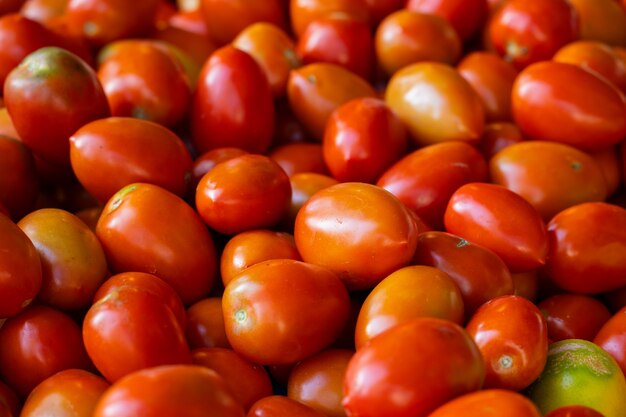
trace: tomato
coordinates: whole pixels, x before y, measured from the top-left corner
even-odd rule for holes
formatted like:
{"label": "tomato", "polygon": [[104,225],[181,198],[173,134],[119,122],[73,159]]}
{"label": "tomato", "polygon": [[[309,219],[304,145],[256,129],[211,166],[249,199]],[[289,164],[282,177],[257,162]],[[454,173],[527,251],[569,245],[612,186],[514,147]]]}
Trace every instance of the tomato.
{"label": "tomato", "polygon": [[41,209],[30,213],[19,221],[18,225],[30,239],[36,247],[42,266],[42,284],[38,299],[50,306],[63,310],[77,310],[90,306],[93,296],[108,274],[107,265],[103,249],[95,234],[79,219],[74,215],[64,210],[58,209]]}
{"label": "tomato", "polygon": [[288,176],[279,165],[267,156],[250,154],[236,157],[218,164],[202,177],[198,185],[195,197],[197,211],[206,224],[222,234],[233,235],[248,230],[274,227],[283,217],[287,211],[291,197],[291,190]]}
{"label": "tomato", "polygon": [[290,106],[297,118],[305,127],[315,140],[321,141],[328,120],[334,110],[353,99],[361,97],[375,97],[376,93],[371,85],[361,77],[338,65],[327,63],[314,63],[292,70],[289,76],[287,90],[287,96]]}
{"label": "tomato", "polygon": [[202,177],[216,165],[221,162],[246,154],[247,152],[239,148],[231,147],[223,147],[210,150],[200,155],[194,159],[192,166],[192,178],[191,183],[193,192],[195,192],[197,185]]}
{"label": "tomato", "polygon": [[29,305],[38,293],[42,284],[42,268],[37,249],[25,233],[5,215],[0,214],[0,235],[2,239],[0,243],[0,268],[3,272],[0,276],[0,319],[16,315]]}
{"label": "tomato", "polygon": [[[499,55],[519,69],[523,68],[533,63],[550,59],[559,48],[577,39],[578,35],[578,17],[574,8],[567,0],[542,0],[529,2],[525,0],[511,0],[502,4],[490,18],[486,29],[488,38],[490,43]],[[518,24],[522,21],[526,24]]]}
{"label": "tomato", "polygon": [[336,16],[342,16],[370,23],[369,11],[366,5],[367,0],[289,0],[289,7],[291,23],[292,28],[297,38],[301,37],[305,30],[312,21],[322,18]]}
{"label": "tomato", "polygon": [[261,2],[253,2],[242,0],[235,1],[231,0],[200,0],[201,7],[200,7],[207,25],[211,37],[221,46],[230,42],[242,31],[252,24],[259,22],[267,22],[282,28],[286,27],[285,18],[280,0],[265,0]]}
{"label": "tomato", "polygon": [[613,290],[626,285],[626,264],[622,261],[626,255],[626,209],[618,206],[601,202],[591,202],[571,207],[557,214],[548,224],[548,230],[550,242],[550,249],[545,269],[547,276],[560,287],[568,291],[589,294],[593,294]]}
{"label": "tomato", "polygon": [[68,369],[59,372],[42,381],[31,393],[25,402],[20,417],[46,417],[52,415],[58,416],[91,417],[97,402],[109,385],[104,379],[87,371],[76,369]]}
{"label": "tomato", "polygon": [[580,39],[599,41],[612,45],[626,45],[626,16],[625,7],[620,7],[619,1],[609,0],[568,0],[574,8],[579,18],[580,26]]}
{"label": "tomato", "polygon": [[605,305],[600,301],[589,296],[578,294],[556,294],[541,301],[538,305],[546,319],[548,328],[548,335],[551,341],[555,342],[566,339],[580,339],[592,341],[602,326],[611,318],[611,314]]}
{"label": "tomato", "polygon": [[427,416],[430,417],[454,417],[458,416],[471,417],[495,417],[505,415],[508,417],[540,417],[541,415],[536,406],[526,397],[518,393],[507,390],[497,389],[485,389],[480,391],[463,395],[443,405]]}
{"label": "tomato", "polygon": [[469,182],[485,181],[487,177],[487,165],[484,159],[474,147],[462,142],[452,141],[426,146],[405,156],[385,171],[377,181],[377,185],[389,191],[397,197],[411,210],[432,228],[439,229],[443,228],[443,216],[448,202],[453,193],[461,186]]}
{"label": "tomato", "polygon": [[[203,298],[208,294],[214,282],[217,269],[217,261],[213,240],[198,214],[180,198],[158,186],[142,183],[136,183],[125,187],[113,196],[105,206],[96,228],[96,233],[105,251],[109,265],[113,272],[146,272],[156,275],[172,285],[185,304],[190,304]],[[174,223],[165,219],[177,219]]]}
{"label": "tomato", "polygon": [[626,308],[622,308],[612,316],[608,317],[597,331],[592,341],[609,353],[616,361],[625,374],[626,372]]}
{"label": "tomato", "polygon": [[290,106],[286,97],[284,97],[276,101],[275,100],[276,108],[275,123],[276,125],[274,137],[272,144],[274,146],[280,146],[286,144],[308,142],[312,141],[308,133],[302,123],[298,120]]}
{"label": "tomato", "polygon": [[591,408],[585,406],[575,405],[571,406],[565,406],[557,408],[553,410],[549,413],[544,416],[546,417],[605,417],[597,411]]}
{"label": "tomato", "polygon": [[294,238],[291,234],[269,230],[256,229],[239,233],[231,238],[224,247],[220,259],[220,267],[222,282],[226,285],[238,274],[247,268],[257,263],[273,259],[285,259],[302,260],[296,247]]}
{"label": "tomato", "polygon": [[573,147],[561,143],[541,141],[524,141],[507,147],[495,155],[490,161],[490,176],[493,183],[501,185],[523,197],[535,207],[545,221],[549,221],[557,213],[571,206],[590,201],[603,201],[607,196],[606,181],[600,168],[591,156]]}
{"label": "tomato", "polygon": [[43,24],[47,26],[62,17],[69,1],[70,0],[25,0],[19,11],[21,15],[27,18]]}
{"label": "tomato", "polygon": [[502,260],[492,251],[484,247],[448,233],[435,231],[420,233],[414,263],[434,267],[446,273],[458,287],[462,297],[466,320],[468,320],[481,305],[494,298],[505,295],[512,294],[514,289],[511,274]]}
{"label": "tomato", "polygon": [[247,417],[327,417],[326,415],[302,403],[285,396],[275,395],[263,398],[256,402],[248,412]]}
{"label": "tomato", "polygon": [[418,232],[416,224],[406,207],[388,191],[373,185],[355,182],[338,184],[324,189],[313,195],[302,207],[296,217],[294,235],[297,247],[304,261],[323,266],[335,272],[349,289],[371,289],[386,276],[409,263],[415,251]]}
{"label": "tomato", "polygon": [[381,21],[387,16],[394,12],[403,8],[405,4],[405,0],[365,0],[365,5],[369,11],[370,21],[374,27],[378,26]]}
{"label": "tomato", "polygon": [[290,177],[290,182],[292,190],[292,196],[288,212],[281,224],[285,231],[293,232],[296,217],[301,208],[316,192],[334,185],[338,184],[337,180],[329,176],[315,173],[302,172],[294,174]]}
{"label": "tomato", "polygon": [[67,315],[57,310],[43,306],[31,306],[18,315],[8,319],[0,328],[0,376],[22,399],[26,398],[33,388],[47,378],[60,371],[73,368],[82,369],[91,369],[91,364],[84,347],[79,326]]}
{"label": "tomato", "polygon": [[360,350],[367,342],[391,328],[415,318],[422,317],[432,317],[449,320],[460,325],[464,324],[464,303],[461,291],[453,279],[445,272],[434,267],[413,265],[399,269],[385,278],[370,292],[360,308],[355,328],[355,347]]}
{"label": "tomato", "polygon": [[306,359],[294,367],[290,374],[287,389],[288,397],[311,407],[330,417],[345,417],[346,413],[341,404],[343,393],[343,378],[349,362],[355,352],[349,350],[334,349],[321,352]]}
{"label": "tomato", "polygon": [[319,143],[299,142],[297,143],[289,143],[277,146],[268,153],[269,157],[278,163],[288,176],[298,173],[303,172],[324,174],[328,174],[328,168],[324,159],[322,145]]}
{"label": "tomato", "polygon": [[253,363],[247,360],[233,350],[216,347],[210,348],[195,349],[192,354],[194,364],[203,366],[213,370],[219,374],[224,380],[233,397],[240,403],[245,411],[249,410],[254,403],[262,398],[272,395],[272,384],[266,370],[261,366]]}
{"label": "tomato", "polygon": [[109,115],[109,109],[106,97],[94,71],[83,61],[75,55],[63,49],[52,47],[40,49],[29,55],[8,76],[4,85],[4,99],[13,123],[22,141],[33,150],[35,154],[48,161],[57,164],[69,164],[69,137],[79,128],[89,122]]}
{"label": "tomato", "polygon": [[525,140],[519,128],[514,123],[506,122],[495,122],[486,125],[481,139],[477,147],[487,161],[488,161],[501,150],[511,145],[521,142]]}
{"label": "tomato", "polygon": [[395,73],[390,80],[385,93],[385,100],[390,107],[407,126],[414,142],[418,147],[440,142],[457,140],[476,144],[482,134],[485,116],[483,106],[480,99],[471,86],[456,70],[445,64],[434,62],[422,62],[407,66]]}
{"label": "tomato", "polygon": [[342,182],[355,181],[373,183],[394,163],[404,155],[408,146],[407,132],[405,127],[401,121],[383,101],[379,99],[366,97],[354,99],[343,105],[333,112],[327,123],[323,140],[323,157],[333,177]]}
{"label": "tomato", "polygon": [[199,154],[218,147],[237,147],[250,152],[262,153],[269,148],[274,130],[274,108],[272,94],[269,83],[262,69],[252,56],[232,46],[225,46],[212,54],[202,68],[190,111],[192,142]]}
{"label": "tomato", "polygon": [[622,167],[619,160],[618,147],[614,146],[595,152],[590,153],[591,157],[595,160],[603,174],[607,188],[607,195],[610,196],[614,195],[621,185],[623,176],[621,171]]}
{"label": "tomato", "polygon": [[526,272],[512,273],[511,275],[513,282],[514,291],[513,294],[521,296],[533,302],[537,301],[539,289],[539,276],[537,270],[531,270]]}
{"label": "tomato", "polygon": [[[373,339],[366,345],[359,349],[350,361],[345,375],[343,405],[349,415],[412,417],[425,417],[437,407],[458,396],[481,388],[485,374],[485,366],[477,347],[465,330],[455,323],[445,320],[433,318],[417,318],[395,327]],[[403,393],[400,398],[392,396],[398,392]]]}
{"label": "tomato", "polygon": [[37,196],[39,192],[39,180],[36,171],[34,158],[29,148],[19,141],[7,136],[0,136],[0,201],[6,208],[11,217],[16,220],[29,212],[34,207]]}
{"label": "tomato", "polygon": [[484,23],[487,17],[488,9],[486,0],[408,0],[406,4],[407,9],[413,11],[437,15],[442,17],[448,20],[463,41],[469,40],[479,29]]}
{"label": "tomato", "polygon": [[548,236],[545,224],[536,209],[521,196],[499,185],[483,183],[471,183],[461,187],[452,195],[444,216],[446,231],[460,236],[472,242],[486,247],[499,255],[512,272],[522,272],[536,268],[544,264],[548,253]]}
{"label": "tomato", "polygon": [[6,107],[0,107],[0,134],[6,136],[11,137],[9,138],[19,139],[19,135],[16,132],[7,110]]}
{"label": "tomato", "polygon": [[529,389],[528,394],[530,398],[539,408],[544,415],[559,407],[570,405],[583,405],[594,409],[599,412],[605,417],[616,417],[623,416],[626,411],[626,381],[623,374],[614,359],[605,351],[591,342],[578,339],[567,339],[562,341],[551,344],[549,348],[547,363],[541,375]]}
{"label": "tomato", "polygon": [[3,15],[15,12],[18,12],[25,1],[26,0],[5,0],[0,3],[0,15]]}
{"label": "tomato", "polygon": [[4,417],[17,417],[20,412],[21,404],[20,400],[10,387],[9,387],[4,383],[0,381],[0,414]]}
{"label": "tomato", "polygon": [[265,74],[268,80],[274,97],[281,97],[286,94],[287,84],[289,73],[292,69],[299,67],[301,63],[296,51],[294,42],[284,30],[279,27],[267,22],[258,22],[250,25],[243,29],[232,42],[233,46],[251,55],[259,65]]}
{"label": "tomato", "polygon": [[296,50],[304,65],[319,62],[325,62],[339,65],[366,79],[371,79],[374,67],[374,41],[369,24],[365,21],[337,15],[311,21],[299,38]]}
{"label": "tomato", "polygon": [[227,339],[222,311],[222,302],[221,297],[211,297],[199,301],[189,307],[186,313],[186,338],[190,347],[194,349],[205,347],[215,347],[230,348],[230,344]]}
{"label": "tomato", "polygon": [[165,365],[139,371],[131,374],[112,385],[104,394],[99,401],[92,417],[134,417],[140,415],[144,417],[160,417],[165,416],[194,417],[200,415],[213,415],[223,417],[241,417],[245,415],[242,408],[229,391],[225,382],[216,372],[198,365]]}
{"label": "tomato", "polygon": [[[561,142],[589,151],[602,149],[620,142],[626,134],[626,97],[613,86],[602,79],[575,65],[557,62],[546,61],[530,66],[520,73],[513,86],[512,105],[514,120],[524,134],[533,139]],[[575,90],[570,87],[576,85]]]}
{"label": "tomato", "polygon": [[188,66],[194,70],[191,73],[196,75],[188,81],[192,87],[196,85],[197,79],[201,66],[206,60],[217,48],[211,38],[205,33],[197,33],[185,27],[181,27],[177,26],[177,16],[183,12],[179,12],[170,17],[163,25],[157,26],[151,34],[151,38],[164,43],[166,47],[178,50],[179,54],[185,57],[187,62],[183,59],[180,60],[184,67]]}
{"label": "tomato", "polygon": [[[181,197],[185,195],[191,180],[192,159],[184,143],[175,133],[156,123],[129,117],[112,117],[98,120],[84,125],[70,137],[70,159],[73,170],[80,182],[97,200],[104,203],[123,187],[136,182],[144,182],[160,186]],[[151,149],[148,154],[145,149]]]}
{"label": "tomato", "polygon": [[152,27],[160,0],[138,0],[133,3],[133,7],[129,8],[126,0],[69,0],[65,10],[65,15],[72,32],[79,34],[86,39],[96,48],[122,38],[136,38],[146,34]]}
{"label": "tomato", "polygon": [[235,351],[252,361],[263,365],[276,364],[290,364],[306,358],[330,345],[338,336],[348,318],[350,303],[348,293],[336,274],[326,268],[294,260],[268,260],[247,268],[231,280],[224,290],[222,303],[227,337]]}

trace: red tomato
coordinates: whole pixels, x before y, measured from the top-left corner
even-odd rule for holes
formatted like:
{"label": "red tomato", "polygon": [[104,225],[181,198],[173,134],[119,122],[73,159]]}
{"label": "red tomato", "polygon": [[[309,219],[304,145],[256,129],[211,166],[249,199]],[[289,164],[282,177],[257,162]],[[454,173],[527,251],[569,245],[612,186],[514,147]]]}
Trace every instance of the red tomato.
{"label": "red tomato", "polygon": [[[481,388],[485,374],[485,366],[479,350],[466,331],[458,325],[446,320],[431,318],[418,318],[393,328],[379,336],[356,352],[350,362],[345,376],[343,405],[349,415],[376,417],[388,416],[403,417],[425,417],[437,407],[458,396]],[[398,392],[402,393],[401,397],[393,396]]]}
{"label": "red tomato", "polygon": [[301,37],[305,30],[312,21],[327,17],[338,16],[342,16],[366,22],[370,22],[369,10],[366,6],[366,0],[289,0],[289,8],[292,28],[297,38]]}
{"label": "red tomato", "polygon": [[596,152],[590,153],[590,155],[598,165],[602,173],[606,183],[608,196],[614,195],[617,190],[619,189],[622,182],[622,167],[619,160],[618,147],[614,146]]}
{"label": "red tomato", "polygon": [[400,120],[384,102],[379,99],[366,97],[353,100],[343,105],[333,112],[327,123],[323,140],[323,157],[333,177],[342,182],[356,181],[361,182],[374,183],[388,168],[405,154],[408,144],[406,128]]}
{"label": "red tomato", "polygon": [[198,33],[193,31],[186,27],[181,27],[177,25],[177,17],[184,12],[178,12],[170,17],[166,23],[157,26],[151,35],[151,38],[165,43],[167,48],[172,49],[176,48],[181,54],[186,57],[187,63],[182,59],[183,66],[188,65],[196,76],[189,80],[192,87],[196,85],[197,81],[197,76],[202,65],[206,60],[217,48],[211,38],[205,33]]}
{"label": "red tomato", "polygon": [[549,297],[540,302],[538,305],[546,319],[548,328],[548,335],[551,341],[555,342],[567,339],[580,339],[592,341],[602,326],[611,318],[611,314],[606,306],[600,301],[589,296],[577,294],[559,294]]}
{"label": "red tomato", "polygon": [[480,391],[461,396],[443,405],[427,416],[430,417],[498,417],[506,415],[508,417],[542,417],[536,405],[526,397],[518,393],[507,390],[497,389],[485,389]]}
{"label": "red tomato", "polygon": [[431,317],[443,319],[462,325],[464,321],[464,303],[461,291],[451,276],[439,269],[427,266],[417,266],[413,265],[399,269],[385,278],[370,292],[360,308],[355,327],[355,347],[359,349],[372,339],[386,331],[398,325],[419,317]]}
{"label": "red tomato", "polygon": [[448,20],[457,32],[460,38],[464,41],[469,40],[480,28],[484,23],[488,14],[487,0],[408,0],[406,4],[406,8],[413,11],[432,14],[440,16]]}
{"label": "red tomato", "polygon": [[343,380],[349,361],[355,352],[349,350],[333,349],[320,352],[304,360],[294,367],[290,374],[287,387],[287,396],[301,403],[305,404],[329,417],[345,417],[346,413],[341,403],[343,395]]}
{"label": "red tomato", "polygon": [[324,174],[328,174],[328,168],[324,159],[322,145],[318,143],[298,142],[300,143],[289,143],[275,147],[268,155],[272,159],[278,163],[285,172],[290,177],[294,174],[303,172]]}
{"label": "red tomato", "polygon": [[28,147],[21,142],[8,136],[0,136],[0,201],[6,208],[8,212],[13,219],[17,220],[32,210],[35,204],[39,191],[39,179],[37,175],[34,158],[32,153]]}
{"label": "red tomato", "polygon": [[591,202],[571,207],[557,214],[548,224],[548,230],[550,242],[550,249],[545,269],[547,276],[560,287],[566,290],[579,293],[592,294],[613,290],[626,285],[626,265],[623,261],[626,257],[626,209],[618,206],[601,202]]}
{"label": "red tomato", "polygon": [[13,391],[13,390],[4,383],[0,381],[0,416],[5,417],[16,417],[19,415],[21,407],[21,401]]}
{"label": "red tomato", "polygon": [[624,307],[607,320],[598,331],[592,341],[609,353],[618,363],[622,371],[626,373],[626,307]]}
{"label": "red tomato", "polygon": [[189,346],[193,349],[205,347],[214,347],[231,348],[227,338],[222,310],[222,302],[221,297],[211,297],[199,301],[189,307],[186,313],[186,336]]}
{"label": "red tomato", "polygon": [[524,134],[533,139],[560,142],[586,150],[599,150],[620,142],[626,134],[626,96],[609,83],[577,66],[570,64],[547,61],[530,66],[520,73],[515,82],[512,95],[512,107],[514,119]]}
{"label": "red tomato", "polygon": [[548,413],[543,417],[604,417],[604,415],[592,408],[582,405],[571,405],[557,408]]}
{"label": "red tomato", "polygon": [[290,182],[292,190],[292,196],[290,205],[287,214],[284,218],[282,224],[284,230],[293,232],[295,224],[296,217],[301,208],[316,192],[334,185],[338,184],[338,181],[332,177],[320,174],[303,172],[294,174],[290,177]]}
{"label": "red tomato", "polygon": [[512,273],[511,275],[513,282],[514,290],[513,294],[521,296],[531,301],[535,302],[537,298],[539,289],[539,278],[537,270],[531,270],[526,272]]}
{"label": "red tomato", "polygon": [[60,371],[73,368],[82,369],[88,369],[92,367],[84,347],[79,326],[68,316],[61,312],[45,306],[32,306],[18,315],[7,320],[0,328],[0,375],[15,391],[22,399],[26,398],[33,388],[47,378]]}
{"label": "red tomato", "polygon": [[521,196],[501,186],[484,183],[471,183],[460,187],[451,198],[444,216],[444,220],[447,231],[460,236],[472,242],[486,247],[500,256],[512,272],[521,272],[536,268],[544,264],[548,253],[548,236],[545,225],[536,209]]}
{"label": "red tomato", "polygon": [[75,55],[61,48],[51,47],[38,50],[28,56],[8,76],[4,85],[4,99],[13,123],[22,141],[33,150],[36,155],[49,162],[62,165],[69,164],[69,137],[79,128],[88,122],[109,116],[109,108],[106,97],[93,69]]}
{"label": "red tomato", "polygon": [[[115,272],[124,272],[129,271],[146,272],[156,275],[171,284],[186,305],[199,300],[207,295],[214,283],[217,267],[217,261],[213,240],[198,214],[180,198],[158,186],[142,183],[136,183],[125,187],[113,196],[104,208],[96,228],[96,234],[101,242],[111,269]],[[177,219],[173,223],[166,219]]]}
{"label": "red tomato", "polygon": [[373,185],[362,183],[341,183],[322,190],[313,195],[302,207],[296,217],[294,232],[297,247],[304,261],[323,266],[335,272],[349,289],[371,289],[386,276],[409,263],[415,251],[418,231],[416,224],[406,207],[389,192]]}
{"label": "red tomato", "polygon": [[271,142],[274,129],[274,105],[269,83],[262,69],[252,56],[232,46],[226,46],[215,51],[205,63],[201,71],[190,114],[191,124],[192,142],[199,154],[218,147],[237,147],[250,152],[262,153],[267,150]]}
{"label": "red tomato", "polygon": [[144,182],[160,186],[181,197],[185,195],[191,180],[192,159],[184,143],[175,133],[156,123],[129,117],[111,117],[98,120],[85,124],[70,137],[70,160],[74,173],[83,186],[98,200],[104,203],[123,187],[136,182]]}
{"label": "red tomato", "polygon": [[514,287],[510,272],[502,260],[491,250],[451,234],[443,232],[431,231],[420,234],[414,261],[416,264],[434,267],[448,274],[459,289],[461,294],[465,311],[465,319],[468,320],[481,305],[494,298],[513,293]]}
{"label": "red tomato", "polygon": [[326,415],[302,403],[285,396],[276,395],[263,398],[256,402],[248,412],[247,417],[327,417]]}
{"label": "red tomato", "polygon": [[470,145],[462,142],[453,141],[423,147],[405,156],[389,168],[378,180],[377,185],[389,191],[397,197],[422,220],[435,229],[441,229],[443,225],[443,215],[449,200],[453,193],[461,186],[469,182],[487,181],[487,165],[484,159],[476,149]]}
{"label": "red tomato", "polygon": [[239,148],[231,147],[223,147],[210,150],[200,155],[194,159],[192,167],[192,179],[191,183],[192,187],[190,187],[194,193],[201,178],[216,165],[221,162],[246,154],[247,152]]}
{"label": "red tomato", "polygon": [[0,15],[3,15],[15,12],[18,12],[20,8],[23,4],[25,0],[4,0],[0,2]]}
{"label": "red tomato", "polygon": [[42,284],[42,268],[37,249],[27,235],[5,215],[0,214],[0,235],[2,239],[0,243],[0,268],[3,272],[0,276],[0,319],[16,315],[29,305],[38,293]]}
{"label": "red tomato", "polygon": [[199,365],[166,365],[143,370],[131,374],[112,385],[103,395],[97,405],[92,417],[161,417],[166,416],[189,417],[195,417],[199,415],[213,415],[221,417],[244,417],[245,414],[241,406],[234,398],[228,389],[224,380],[215,372]]}
{"label": "red tomato", "polygon": [[374,26],[378,26],[379,23],[387,16],[394,12],[403,8],[405,4],[405,0],[365,0],[365,4],[369,12],[370,17],[370,21]]}
{"label": "red tomato", "polygon": [[619,0],[568,0],[575,9],[579,18],[580,28],[580,38],[583,39],[603,42],[612,45],[626,45],[626,3],[622,2],[622,8]]}
{"label": "red tomato", "polygon": [[197,210],[203,221],[213,229],[223,234],[233,235],[248,230],[273,227],[283,218],[287,211],[291,197],[291,189],[288,176],[279,165],[267,156],[250,154],[237,157],[221,162],[203,176],[198,185],[195,198]]}
{"label": "red tomato", "polygon": [[20,417],[47,417],[52,416],[91,417],[97,402],[109,385],[103,378],[86,371],[77,369],[67,369],[54,374],[35,387],[25,402]]}
{"label": "red tomato", "polygon": [[519,128],[515,124],[507,122],[495,122],[486,125],[481,139],[478,148],[486,160],[488,161],[496,154],[503,149],[509,146],[525,140]]}
{"label": "red tomato", "polygon": [[539,0],[529,2],[525,0],[510,0],[503,3],[490,18],[487,27],[487,35],[490,43],[496,52],[519,69],[523,68],[533,63],[550,59],[559,48],[577,39],[578,35],[578,17],[574,8],[567,0]]}
{"label": "red tomato", "polygon": [[244,270],[229,282],[224,291],[222,304],[227,336],[235,351],[252,361],[263,365],[276,364],[291,364],[306,358],[330,345],[338,336],[348,318],[350,302],[347,290],[334,272],[322,267],[293,260],[270,260],[252,266]]}

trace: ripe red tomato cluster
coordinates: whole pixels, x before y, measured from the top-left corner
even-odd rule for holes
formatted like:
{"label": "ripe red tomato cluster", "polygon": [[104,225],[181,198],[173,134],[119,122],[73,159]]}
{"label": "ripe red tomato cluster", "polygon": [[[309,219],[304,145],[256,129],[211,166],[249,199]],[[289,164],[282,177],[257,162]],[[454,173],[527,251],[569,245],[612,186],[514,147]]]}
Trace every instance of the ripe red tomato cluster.
{"label": "ripe red tomato cluster", "polygon": [[626,407],[626,0],[133,0],[0,0],[0,403],[0,417],[392,417],[625,417]]}

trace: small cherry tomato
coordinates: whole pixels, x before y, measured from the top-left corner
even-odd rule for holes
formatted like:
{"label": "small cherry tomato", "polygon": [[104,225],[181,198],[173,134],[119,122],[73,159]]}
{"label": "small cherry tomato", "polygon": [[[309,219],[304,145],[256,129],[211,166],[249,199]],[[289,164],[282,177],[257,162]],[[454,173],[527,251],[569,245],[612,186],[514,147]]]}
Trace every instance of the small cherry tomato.
{"label": "small cherry tomato", "polygon": [[301,37],[308,26],[312,21],[322,18],[336,16],[342,16],[370,23],[369,9],[366,6],[366,0],[290,0],[289,7],[292,28],[297,38]]}
{"label": "small cherry tomato", "polygon": [[626,372],[626,306],[607,319],[596,333],[593,342],[609,353],[616,361],[622,370],[622,372]]}
{"label": "small cherry tomato", "polygon": [[579,30],[581,39],[604,42],[610,45],[626,45],[626,4],[620,7],[620,1],[608,0],[568,0],[575,9],[579,19]]}
{"label": "small cherry tomato", "polygon": [[261,399],[254,404],[248,412],[247,417],[327,417],[326,415],[302,403],[285,396],[277,395],[273,395]]}
{"label": "small cherry tomato", "polygon": [[486,125],[481,139],[477,147],[487,161],[488,161],[496,154],[503,149],[509,146],[524,140],[524,138],[519,128],[514,123],[506,122],[497,122],[495,123],[490,123]]}
{"label": "small cherry tomato", "polygon": [[541,301],[538,305],[547,321],[549,339],[554,342],[566,339],[580,339],[592,341],[602,326],[611,318],[611,314],[606,306],[598,300],[589,296],[578,294],[556,294]]}
{"label": "small cherry tomato", "polygon": [[488,14],[488,6],[486,0],[408,0],[405,7],[409,10],[424,13],[434,14],[442,17],[448,20],[463,41],[469,40],[480,28],[484,24]]}
{"label": "small cherry tomato", "polygon": [[548,413],[543,417],[603,417],[605,416],[592,408],[580,405],[572,405],[570,406],[565,406],[557,408]]}
{"label": "small cherry tomato", "polygon": [[427,416],[430,417],[456,417],[460,416],[469,417],[497,417],[505,415],[508,417],[541,417],[541,414],[535,405],[526,397],[518,393],[509,390],[495,389],[484,389],[477,392],[466,394],[446,403]]}
{"label": "small cherry tomato", "polygon": [[39,192],[39,179],[36,171],[35,160],[31,151],[27,146],[20,141],[7,136],[0,136],[0,201],[6,208],[12,218],[18,220],[33,209]]}
{"label": "small cherry tomato", "polygon": [[223,315],[222,310],[222,302],[221,297],[211,297],[199,301],[189,307],[186,312],[186,337],[190,348],[195,349],[203,347],[214,347],[231,348],[226,335]]}
{"label": "small cherry tomato", "polygon": [[350,300],[346,289],[335,273],[323,267],[294,260],[268,260],[247,268],[231,280],[224,291],[222,304],[227,337],[234,350],[250,360],[263,365],[276,364],[291,364],[306,358],[330,345],[339,335],[347,321],[350,308]]}
{"label": "small cherry tomato", "polygon": [[289,143],[277,146],[268,153],[269,157],[278,163],[288,176],[301,172],[316,173],[327,175],[329,173],[327,165],[324,159],[322,145],[318,143],[300,142],[302,143]]}
{"label": "small cherry tomato", "polygon": [[499,185],[483,183],[471,183],[460,187],[451,198],[444,216],[444,221],[447,231],[460,236],[472,242],[486,247],[499,255],[512,272],[521,272],[533,269],[545,264],[548,248],[548,237],[546,226],[537,210],[521,196]]}

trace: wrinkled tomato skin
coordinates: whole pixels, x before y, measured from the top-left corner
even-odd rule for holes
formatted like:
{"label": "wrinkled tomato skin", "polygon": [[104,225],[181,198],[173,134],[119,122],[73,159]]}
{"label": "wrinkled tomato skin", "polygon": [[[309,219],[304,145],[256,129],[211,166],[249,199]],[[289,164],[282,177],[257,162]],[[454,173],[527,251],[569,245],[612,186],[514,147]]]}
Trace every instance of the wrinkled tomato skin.
{"label": "wrinkled tomato skin", "polygon": [[191,349],[195,349],[205,347],[212,347],[231,348],[226,335],[222,309],[222,302],[221,297],[211,297],[200,300],[189,307],[186,312],[186,339]]}
{"label": "wrinkled tomato skin", "polygon": [[519,393],[508,390],[498,389],[483,389],[483,390],[464,395],[441,406],[427,417],[456,417],[460,416],[469,417],[494,417],[506,415],[508,417],[541,417],[541,414],[535,405],[526,397]]}
{"label": "wrinkled tomato skin", "polygon": [[602,79],[575,65],[564,63],[547,61],[530,66],[520,73],[513,86],[512,99],[512,108],[514,120],[526,136],[532,139],[561,142],[588,151],[600,150],[619,143],[626,134],[626,96],[622,94],[613,86]]}
{"label": "wrinkled tomato skin", "polygon": [[274,107],[273,98],[269,83],[261,68],[251,55],[230,45],[219,49],[212,54],[202,67],[190,112],[191,124],[192,142],[197,152],[202,153],[214,148],[223,147],[237,147],[252,153],[262,153],[269,148],[274,130]]}
{"label": "wrinkled tomato skin", "polygon": [[426,146],[408,154],[387,169],[377,181],[377,185],[389,191],[397,197],[410,209],[431,227],[439,230],[443,228],[443,215],[449,200],[453,193],[461,186],[470,182],[479,182],[487,180],[487,165],[485,160],[475,148],[468,144],[454,141]]}
{"label": "wrinkled tomato skin", "polygon": [[[484,380],[485,368],[479,351],[472,339],[463,328],[450,321],[432,318],[417,318],[395,327],[373,339],[370,343],[358,350],[349,363],[344,382],[344,395],[343,404],[349,416],[379,417],[392,415],[398,417],[425,417],[437,407],[460,395],[480,389]],[[392,394],[399,391],[404,395],[400,398],[394,399]]]}
{"label": "wrinkled tomato skin", "polygon": [[[144,183],[135,183],[124,188],[114,195],[105,206],[96,227],[96,234],[102,243],[111,270],[116,273],[132,271],[152,273],[172,285],[186,305],[199,300],[206,296],[212,287],[215,280],[217,269],[217,257],[213,240],[198,214],[180,198],[158,186]],[[164,217],[175,218],[177,222],[163,222]]]}
{"label": "wrinkled tomato skin", "polygon": [[463,41],[469,40],[480,28],[485,22],[488,12],[488,6],[486,0],[408,0],[405,7],[409,10],[424,13],[431,13],[442,17],[449,21]]}
{"label": "wrinkled tomato skin", "polygon": [[0,136],[0,201],[6,208],[12,219],[17,220],[24,216],[33,209],[39,192],[39,179],[36,171],[35,160],[32,153],[28,147],[18,140],[7,136]]}
{"label": "wrinkled tomato skin", "polygon": [[88,122],[108,116],[110,112],[106,97],[93,69],[75,55],[61,48],[52,47],[38,50],[28,56],[9,74],[4,85],[4,99],[15,128],[23,142],[32,149],[35,154],[45,160],[54,164],[65,165],[69,164],[69,137],[79,128]]}
{"label": "wrinkled tomato skin", "polygon": [[599,330],[593,339],[593,342],[609,353],[616,361],[621,368],[622,372],[626,372],[626,307],[624,307],[607,320]]}
{"label": "wrinkled tomato skin", "polygon": [[626,265],[623,261],[626,256],[626,209],[615,205],[601,202],[590,202],[571,207],[557,214],[548,224],[548,231],[550,242],[550,249],[545,270],[548,277],[560,287],[568,291],[586,294],[594,294],[613,290],[626,285]]}
{"label": "wrinkled tomato skin", "polygon": [[88,357],[82,340],[80,327],[67,315],[57,310],[43,306],[32,306],[16,316],[7,320],[0,329],[0,375],[14,390],[23,399],[42,381],[60,371],[73,368],[82,369],[91,369],[92,365]]}
{"label": "wrinkled tomato skin", "polygon": [[274,395],[263,398],[256,402],[248,412],[247,417],[328,417],[322,413],[302,403],[285,396],[279,395]]}
{"label": "wrinkled tomato skin", "polygon": [[484,183],[471,183],[461,187],[452,195],[444,216],[444,222],[447,231],[490,249],[499,255],[512,272],[522,272],[537,268],[545,264],[548,248],[548,236],[545,224],[536,209],[520,196],[502,186]]}
{"label": "wrinkled tomato skin", "polygon": [[575,294],[556,294],[541,301],[538,305],[546,319],[548,330],[548,335],[552,343],[567,339],[580,339],[592,341],[603,325],[611,318],[611,314],[606,306],[600,301],[587,295]]}

